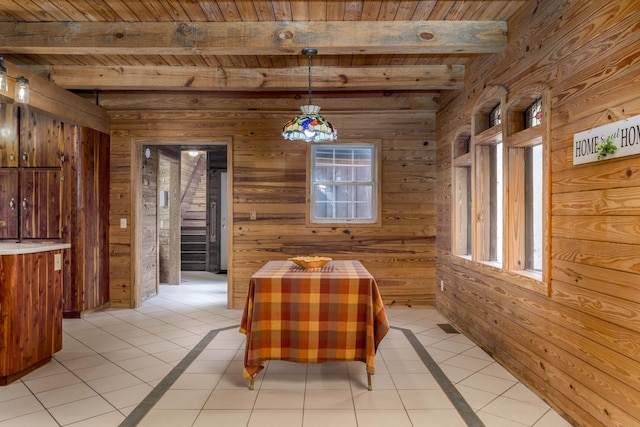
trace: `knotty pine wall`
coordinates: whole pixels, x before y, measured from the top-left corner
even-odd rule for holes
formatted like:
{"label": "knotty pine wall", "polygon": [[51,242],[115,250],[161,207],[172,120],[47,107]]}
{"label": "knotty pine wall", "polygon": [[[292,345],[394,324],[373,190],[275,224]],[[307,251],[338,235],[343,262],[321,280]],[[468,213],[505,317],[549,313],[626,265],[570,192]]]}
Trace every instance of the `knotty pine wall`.
{"label": "knotty pine wall", "polygon": [[[244,303],[250,276],[270,259],[284,259],[296,255],[325,255],[340,259],[359,259],[376,278],[386,303],[434,304],[435,287],[436,175],[435,113],[438,107],[438,93],[345,95],[314,94],[314,102],[322,106],[324,115],[339,128],[339,142],[377,141],[381,146],[382,226],[361,228],[356,226],[314,227],[305,225],[307,143],[284,141],[280,134],[282,125],[297,113],[301,100],[293,95],[276,96],[257,93],[253,96],[194,94],[102,94],[101,105],[109,111],[112,127],[111,154],[110,227],[111,307],[133,307],[143,302],[137,286],[141,276],[140,254],[144,251],[138,228],[140,217],[139,172],[142,144],[202,144],[226,141],[228,145],[232,219],[228,277],[231,307],[241,308]],[[126,218],[131,226],[125,230],[119,226],[121,218]],[[258,213],[255,221],[249,221],[250,210]]]}
{"label": "knotty pine wall", "polygon": [[[444,291],[437,290],[436,305],[454,324],[542,397],[578,426],[623,426],[640,425],[640,216],[640,159],[638,155],[577,166],[572,165],[573,134],[620,119],[609,112],[597,123],[608,107],[621,116],[631,117],[640,114],[640,41],[639,33],[640,9],[634,0],[606,2],[540,0],[528,3],[509,23],[509,44],[505,52],[472,61],[466,68],[465,90],[443,95],[443,106],[437,116],[438,162],[437,283],[444,282]],[[451,152],[455,131],[470,122],[471,109],[488,85],[503,85],[508,91],[507,98],[522,88],[539,82],[549,85],[551,93],[551,112],[542,119],[551,121],[551,252],[550,295],[525,289],[521,276],[452,255]]]}

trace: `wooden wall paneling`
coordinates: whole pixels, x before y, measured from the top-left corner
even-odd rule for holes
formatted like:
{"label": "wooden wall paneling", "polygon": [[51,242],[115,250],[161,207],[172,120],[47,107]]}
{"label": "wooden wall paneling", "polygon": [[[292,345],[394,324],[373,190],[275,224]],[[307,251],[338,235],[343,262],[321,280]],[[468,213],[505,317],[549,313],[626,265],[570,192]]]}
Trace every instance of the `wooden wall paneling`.
{"label": "wooden wall paneling", "polygon": [[66,317],[79,317],[82,310],[82,303],[84,296],[83,287],[76,284],[81,280],[77,279],[79,262],[85,256],[85,241],[76,237],[84,229],[78,224],[79,208],[78,198],[80,193],[81,180],[72,178],[78,176],[78,171],[81,166],[79,160],[80,149],[79,138],[79,126],[62,123],[62,131],[66,160],[63,165],[63,174],[65,178],[63,188],[63,210],[64,226],[62,232],[62,240],[71,244],[73,249],[70,253],[67,261],[63,266],[65,273],[65,286],[63,292],[63,312]]}
{"label": "wooden wall paneling", "polygon": [[[454,296],[470,308],[463,315],[453,312],[447,313],[461,329],[475,329],[474,336],[485,336],[479,344],[519,376],[525,378],[548,396],[558,398],[564,405],[597,408],[599,421],[592,425],[602,424],[623,425],[633,424],[639,409],[636,394],[637,378],[633,378],[632,360],[608,349],[599,342],[591,340],[581,323],[588,319],[576,311],[564,309],[561,305],[547,304],[543,312],[538,307],[537,296],[497,281],[487,282],[479,275],[456,271],[456,275],[462,274],[466,277],[464,285],[454,279],[449,281],[445,287],[451,284],[451,290],[445,294]],[[525,302],[519,306],[503,307],[499,295],[505,293],[512,298]],[[623,369],[625,379],[608,376],[605,371],[614,372]],[[481,294],[468,285],[473,282],[485,289]],[[549,336],[556,337],[557,345],[544,339]],[[620,333],[609,327],[608,332],[618,337]],[[582,334],[579,340],[573,336],[576,332]],[[572,354],[581,354],[580,359],[573,358]],[[598,393],[599,397],[592,397],[589,393]],[[624,412],[633,412],[632,418]],[[599,358],[606,356],[605,363]]]}
{"label": "wooden wall paneling", "polygon": [[89,312],[105,306],[109,303],[109,278],[107,220],[108,216],[108,204],[109,136],[96,130],[63,123],[62,131],[64,135],[66,159],[63,168],[65,177],[64,184],[64,199],[65,223],[63,240],[71,243],[73,249],[68,267],[67,282],[64,291],[64,317],[80,317]]}
{"label": "wooden wall paneling", "polygon": [[[435,212],[429,195],[436,191],[434,121],[433,110],[418,110],[375,112],[370,111],[334,113],[340,122],[341,142],[355,142],[365,139],[382,139],[382,194],[383,226],[370,234],[369,228],[335,227],[335,240],[326,241],[320,227],[306,227],[306,144],[283,141],[278,132],[291,113],[254,111],[238,114],[221,111],[144,111],[111,111],[113,128],[112,175],[112,213],[133,214],[135,210],[123,188],[113,182],[130,173],[134,161],[118,155],[119,150],[142,141],[204,139],[211,141],[233,138],[233,144],[229,145],[233,176],[232,185],[232,264],[230,268],[230,306],[243,307],[249,277],[268,259],[283,259],[304,251],[344,258],[362,257],[367,267],[375,270],[385,299],[399,303],[433,303],[434,289]],[[135,271],[134,261],[123,238],[122,250],[112,243],[112,259],[118,259]],[[111,237],[120,240],[123,235],[112,218]],[[416,265],[406,279],[401,267],[407,264]],[[257,211],[257,221],[249,221],[250,211]],[[120,264],[112,265],[112,273],[120,274]],[[385,123],[380,127],[371,127],[369,123]],[[413,200],[425,200],[423,204],[414,205]],[[125,291],[124,278],[117,278]],[[109,103],[114,106],[118,103],[112,98]],[[366,261],[372,254],[376,261]],[[407,180],[401,178],[407,170]],[[362,243],[356,243],[361,234]]]}
{"label": "wooden wall paneling", "polygon": [[[158,254],[158,279],[160,283],[169,283],[170,255],[170,246],[169,242],[170,236],[170,213],[168,201],[168,196],[171,186],[171,177],[170,172],[171,164],[170,157],[163,151],[159,149],[157,187],[158,197],[157,220]],[[163,204],[164,198],[166,193],[166,198],[167,204]]]}
{"label": "wooden wall paneling", "polygon": [[[142,228],[142,240],[140,243],[144,249],[140,260],[141,268],[141,280],[138,292],[141,301],[157,294],[158,278],[157,207],[158,148],[154,147],[143,147],[144,152],[142,161],[141,204],[142,208],[140,225]],[[145,156],[147,151],[150,157]]]}
{"label": "wooden wall paneling", "polygon": [[[573,133],[592,128],[608,106],[626,118],[640,113],[640,104],[631,87],[640,73],[639,67],[627,66],[637,58],[637,40],[629,33],[640,12],[631,1],[602,4],[562,4],[545,0],[525,5],[510,21],[511,32],[509,46],[502,54],[471,61],[466,68],[465,89],[443,96],[443,107],[438,114],[438,139],[443,140],[471,114],[469,103],[473,103],[484,84],[502,83],[512,94],[540,80],[549,85],[551,120],[550,187],[551,191],[550,220],[551,294],[547,296],[529,291],[526,277],[452,256],[446,237],[452,231],[449,222],[451,206],[447,185],[451,173],[447,147],[438,146],[439,187],[443,190],[438,199],[438,255],[437,280],[444,280],[444,291],[436,290],[436,303],[439,309],[471,338],[577,425],[627,426],[640,423],[638,371],[638,289],[640,270],[637,265],[639,176],[636,156],[572,166]],[[613,114],[598,125],[618,120]]]}
{"label": "wooden wall paneling", "polygon": [[[135,240],[131,230],[135,225],[134,194],[137,194],[137,181],[132,181],[131,172],[131,164],[135,164],[141,159],[139,146],[132,148],[128,134],[120,132],[113,132],[111,136],[109,179],[109,255],[110,303],[113,308],[125,308],[135,306],[138,296],[131,292],[136,270],[134,266]],[[126,228],[121,228],[121,219],[128,223]],[[129,163],[118,159],[131,159]]]}
{"label": "wooden wall paneling", "polygon": [[180,223],[180,187],[179,183],[181,172],[180,160],[177,156],[176,158],[171,158],[169,176],[170,174],[169,204],[170,214],[169,247],[169,258],[171,265],[169,272],[168,283],[173,284],[179,284],[181,280],[180,255],[181,240]]}

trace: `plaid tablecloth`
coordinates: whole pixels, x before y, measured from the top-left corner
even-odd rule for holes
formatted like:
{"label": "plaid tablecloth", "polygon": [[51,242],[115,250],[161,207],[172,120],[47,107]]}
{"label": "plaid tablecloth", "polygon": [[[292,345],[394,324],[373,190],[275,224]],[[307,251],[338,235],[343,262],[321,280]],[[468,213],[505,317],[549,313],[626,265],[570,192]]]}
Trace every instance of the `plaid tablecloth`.
{"label": "plaid tablecloth", "polygon": [[274,359],[305,363],[319,363],[336,360],[365,362],[367,373],[375,373],[375,353],[379,344],[389,330],[388,321],[376,283],[372,275],[357,260],[335,260],[318,270],[306,270],[289,261],[270,261],[252,276],[239,332],[246,334],[246,344],[244,360],[244,376],[251,380],[263,367],[264,361]]}

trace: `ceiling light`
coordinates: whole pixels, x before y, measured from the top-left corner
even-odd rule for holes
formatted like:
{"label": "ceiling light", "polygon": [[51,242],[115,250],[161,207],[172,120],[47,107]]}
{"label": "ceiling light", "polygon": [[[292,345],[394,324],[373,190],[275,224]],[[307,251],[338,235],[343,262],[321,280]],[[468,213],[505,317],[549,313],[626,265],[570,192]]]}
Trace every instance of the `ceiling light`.
{"label": "ceiling light", "polygon": [[28,103],[29,99],[29,80],[22,76],[21,76],[16,79],[15,92],[15,100],[17,103],[24,104]]}
{"label": "ceiling light", "polygon": [[9,93],[8,92],[8,80],[7,69],[4,67],[3,62],[3,58],[4,57],[0,56],[0,93],[5,94]]}
{"label": "ceiling light", "polygon": [[318,52],[313,48],[303,48],[302,53],[308,56],[308,95],[309,99],[308,104],[300,107],[301,113],[284,125],[282,131],[282,135],[285,139],[292,140],[301,140],[307,142],[314,142],[333,141],[337,139],[337,131],[334,126],[319,114],[320,106],[312,105],[311,94],[311,68],[312,56]]}

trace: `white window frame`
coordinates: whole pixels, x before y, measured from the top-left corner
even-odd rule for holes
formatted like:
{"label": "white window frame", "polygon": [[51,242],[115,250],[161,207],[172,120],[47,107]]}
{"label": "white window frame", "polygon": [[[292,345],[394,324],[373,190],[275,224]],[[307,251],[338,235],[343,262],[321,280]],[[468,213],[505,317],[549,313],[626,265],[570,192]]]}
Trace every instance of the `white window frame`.
{"label": "white window frame", "polygon": [[[324,143],[310,144],[308,176],[309,182],[308,188],[309,194],[308,198],[309,202],[308,220],[309,224],[318,225],[352,224],[371,225],[375,225],[379,224],[380,213],[379,172],[380,174],[378,144],[369,142],[361,142],[359,143],[352,143],[328,144]],[[355,186],[371,187],[371,204],[369,207],[371,214],[371,218],[366,219],[350,218],[316,218],[316,192],[320,185]],[[326,181],[316,181],[315,172],[315,158],[317,150],[326,149],[328,148],[337,150],[344,149],[354,150],[357,149],[370,150],[371,154],[370,175],[372,180],[359,182],[350,181],[344,182],[334,180]]]}

